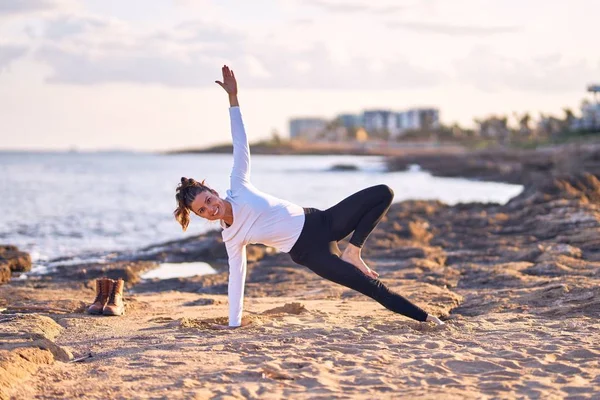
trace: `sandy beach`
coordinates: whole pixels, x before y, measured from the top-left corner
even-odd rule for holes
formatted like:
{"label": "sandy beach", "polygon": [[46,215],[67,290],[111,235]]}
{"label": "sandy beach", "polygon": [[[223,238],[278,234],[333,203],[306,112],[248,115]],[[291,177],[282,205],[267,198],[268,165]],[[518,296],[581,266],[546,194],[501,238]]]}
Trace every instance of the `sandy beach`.
{"label": "sandy beach", "polygon": [[[0,287],[0,335],[0,398],[224,399],[294,398],[303,399],[444,398],[453,399],[498,398],[591,399],[600,396],[600,206],[600,182],[589,174],[533,185],[506,205],[472,203],[450,206],[434,201],[411,201],[395,204],[369,240],[363,257],[386,284],[447,322],[443,327],[413,321],[390,312],[366,297],[323,280],[306,269],[293,264],[289,257],[258,246],[250,249],[243,328],[217,331],[211,323],[227,323],[227,272],[222,263],[222,244],[214,233],[149,249],[144,260],[117,261],[108,265],[71,266],[68,276],[62,272],[25,280],[14,279]],[[93,297],[93,279],[103,275],[128,279],[127,310],[125,317],[90,316],[83,311]],[[165,280],[139,281],[139,274],[165,261],[206,261],[219,270],[218,274]]]}

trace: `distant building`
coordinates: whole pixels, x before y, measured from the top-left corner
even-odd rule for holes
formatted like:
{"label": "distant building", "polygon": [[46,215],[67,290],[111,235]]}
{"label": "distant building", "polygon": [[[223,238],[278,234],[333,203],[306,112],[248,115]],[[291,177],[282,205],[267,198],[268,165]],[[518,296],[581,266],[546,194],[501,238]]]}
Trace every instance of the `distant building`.
{"label": "distant building", "polygon": [[291,139],[301,139],[314,140],[317,136],[321,134],[326,130],[327,126],[327,120],[320,118],[296,118],[290,120],[289,124],[290,136]]}
{"label": "distant building", "polygon": [[581,109],[582,113],[582,124],[584,129],[600,129],[600,85],[596,84],[588,85],[587,91],[593,94],[594,98],[594,102],[584,102]]}
{"label": "distant building", "polygon": [[587,91],[593,94],[594,98],[593,102],[585,99],[582,103],[581,108],[581,118],[574,120],[571,126],[572,129],[595,130],[600,129],[600,85],[588,85]]}
{"label": "distant building", "polygon": [[[327,140],[340,141],[360,136],[360,140],[364,140],[368,137],[381,139],[396,138],[408,131],[414,131],[435,129],[440,126],[439,117],[439,110],[435,108],[415,108],[400,112],[396,112],[389,110],[366,110],[361,115],[351,114],[340,114],[334,120],[330,122],[322,118],[296,118],[290,120],[290,139],[296,139],[300,138],[308,140]],[[359,129],[361,134],[357,135]]]}
{"label": "distant building", "polygon": [[369,134],[385,134],[383,135],[390,134],[396,130],[396,123],[397,125],[395,114],[394,112],[387,110],[368,110],[363,113],[363,126]]}
{"label": "distant building", "polygon": [[395,128],[390,131],[392,133],[392,137],[400,136],[404,133],[411,130],[422,130],[435,129],[439,127],[439,110],[435,108],[417,108],[395,113],[396,121]]}
{"label": "distant building", "polygon": [[336,117],[336,119],[340,125],[348,129],[356,129],[363,126],[363,115],[347,114],[341,114]]}
{"label": "distant building", "polygon": [[581,121],[581,129],[600,129],[600,102],[583,102],[581,109],[582,116]]}

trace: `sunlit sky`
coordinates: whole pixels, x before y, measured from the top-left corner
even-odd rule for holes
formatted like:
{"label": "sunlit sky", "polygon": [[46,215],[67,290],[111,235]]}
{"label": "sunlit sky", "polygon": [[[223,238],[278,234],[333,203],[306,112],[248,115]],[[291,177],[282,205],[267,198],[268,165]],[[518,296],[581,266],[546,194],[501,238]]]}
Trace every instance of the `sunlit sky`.
{"label": "sunlit sky", "polygon": [[230,138],[226,94],[215,83],[223,63],[231,66],[238,77],[242,110],[251,141],[270,136],[274,129],[287,137],[289,117],[316,116],[331,118],[340,113],[355,113],[374,108],[400,110],[415,106],[439,106],[442,122],[471,125],[474,117],[527,111],[561,114],[563,106],[578,110],[588,83],[600,81],[599,19],[600,1],[594,0],[379,0],[0,0],[0,149],[107,149],[168,150],[227,142]]}

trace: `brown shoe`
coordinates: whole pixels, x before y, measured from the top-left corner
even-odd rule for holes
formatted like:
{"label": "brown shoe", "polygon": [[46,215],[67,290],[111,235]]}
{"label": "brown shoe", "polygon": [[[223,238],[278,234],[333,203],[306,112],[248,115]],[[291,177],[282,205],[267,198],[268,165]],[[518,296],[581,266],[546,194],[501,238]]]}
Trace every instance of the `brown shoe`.
{"label": "brown shoe", "polygon": [[111,280],[111,284],[108,301],[103,310],[103,315],[109,315],[116,316],[123,315],[125,311],[124,308],[123,297],[124,281],[121,279],[117,280]]}
{"label": "brown shoe", "polygon": [[108,300],[110,292],[110,284],[111,280],[107,278],[101,278],[96,280],[96,297],[92,305],[88,309],[88,314],[102,314],[105,306]]}

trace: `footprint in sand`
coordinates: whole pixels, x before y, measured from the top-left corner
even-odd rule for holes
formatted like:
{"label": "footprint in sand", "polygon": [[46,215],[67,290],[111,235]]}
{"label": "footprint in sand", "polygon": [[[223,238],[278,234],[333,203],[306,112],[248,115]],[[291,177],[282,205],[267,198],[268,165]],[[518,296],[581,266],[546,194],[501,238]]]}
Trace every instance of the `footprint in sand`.
{"label": "footprint in sand", "polygon": [[189,318],[185,317],[177,321],[177,323],[173,326],[184,329],[189,328],[205,330],[219,331],[225,333],[232,333],[240,329],[257,327],[262,324],[262,317],[250,315],[252,316],[243,316],[241,326],[235,329],[227,329],[229,322],[227,317],[208,318],[204,319],[198,318]]}
{"label": "footprint in sand", "polygon": [[221,304],[224,302],[211,298],[201,298],[196,300],[184,303],[183,305],[186,306],[196,306],[215,305]]}
{"label": "footprint in sand", "polygon": [[600,353],[596,352],[586,349],[579,349],[566,352],[562,358],[566,360],[570,360],[574,359],[581,360],[600,360]]}
{"label": "footprint in sand", "polygon": [[505,369],[502,366],[494,363],[483,361],[468,361],[450,360],[445,363],[448,368],[455,372],[463,374],[473,374],[478,375],[484,373],[499,371]]}
{"label": "footprint in sand", "polygon": [[499,381],[504,380],[521,378],[524,375],[520,372],[515,372],[504,370],[500,370],[488,373],[478,379],[485,381]]}
{"label": "footprint in sand", "polygon": [[286,303],[285,305],[266,310],[262,312],[263,315],[284,314],[290,314],[297,315],[305,313],[308,313],[308,311],[303,304],[296,302],[291,303]]}
{"label": "footprint in sand", "polygon": [[433,377],[431,378],[427,378],[426,377],[425,382],[430,385],[439,387],[442,386],[450,386],[448,385],[457,386],[466,386],[462,383],[457,380],[450,378],[441,378]]}
{"label": "footprint in sand", "polygon": [[175,321],[175,319],[171,317],[166,317],[158,316],[160,317],[155,317],[148,320],[148,322],[157,323],[161,324],[164,323],[169,323]]}

